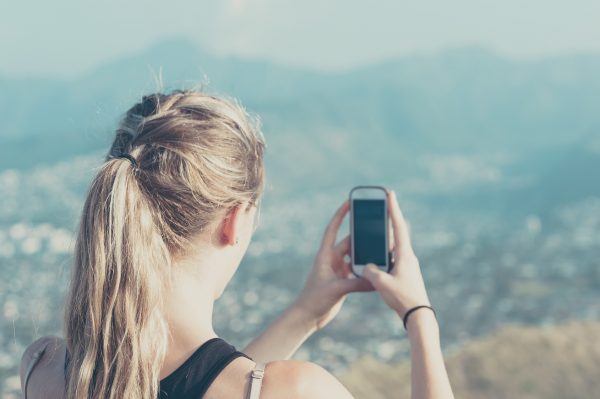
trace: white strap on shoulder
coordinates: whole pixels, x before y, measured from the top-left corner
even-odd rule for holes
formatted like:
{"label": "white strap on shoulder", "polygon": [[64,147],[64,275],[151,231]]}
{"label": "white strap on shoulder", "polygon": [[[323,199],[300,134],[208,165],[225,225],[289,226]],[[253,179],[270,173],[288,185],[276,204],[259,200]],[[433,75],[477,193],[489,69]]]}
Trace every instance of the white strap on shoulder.
{"label": "white strap on shoulder", "polygon": [[257,361],[255,368],[252,370],[250,378],[250,390],[249,388],[247,399],[259,399],[262,382],[264,375],[265,364]]}

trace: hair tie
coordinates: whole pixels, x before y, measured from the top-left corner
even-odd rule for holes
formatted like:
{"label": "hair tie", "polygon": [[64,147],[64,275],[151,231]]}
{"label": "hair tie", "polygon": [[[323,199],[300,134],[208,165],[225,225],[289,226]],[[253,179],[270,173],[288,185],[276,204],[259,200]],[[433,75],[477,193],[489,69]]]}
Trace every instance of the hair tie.
{"label": "hair tie", "polygon": [[436,312],[435,311],[433,307],[428,305],[418,305],[408,309],[403,318],[403,322],[405,330],[407,330],[407,325],[408,317],[415,311],[422,308],[427,308],[431,310],[436,318],[437,318]]}

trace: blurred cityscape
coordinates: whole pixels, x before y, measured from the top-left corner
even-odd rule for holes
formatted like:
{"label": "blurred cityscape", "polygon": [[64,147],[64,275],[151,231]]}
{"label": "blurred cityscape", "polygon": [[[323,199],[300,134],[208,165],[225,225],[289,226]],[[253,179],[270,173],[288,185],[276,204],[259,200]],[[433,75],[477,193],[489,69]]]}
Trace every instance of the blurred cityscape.
{"label": "blurred cityscape", "polygon": [[[547,325],[571,319],[598,319],[600,315],[600,271],[597,264],[600,251],[600,198],[590,198],[562,207],[544,218],[534,214],[508,221],[497,215],[476,212],[439,209],[403,194],[402,205],[413,229],[413,238],[433,304],[438,310],[444,348],[456,346],[508,323]],[[345,196],[345,187],[292,198],[277,198],[266,193],[260,226],[236,276],[216,305],[215,324],[218,333],[238,347],[242,347],[292,301],[312,263],[325,223]],[[4,225],[0,231],[2,330],[0,362],[5,394],[18,388],[18,361],[26,345],[39,336],[49,334],[61,335],[62,302],[67,284],[74,230],[72,224],[15,222]],[[368,353],[385,362],[399,360],[408,356],[408,343],[400,321],[373,293],[351,294],[338,317],[327,327],[310,338],[297,354],[296,358],[313,360],[336,372],[342,371],[358,357]],[[4,171],[0,175],[3,218],[27,211],[32,219],[75,221],[83,196],[80,189],[90,177],[90,173],[101,160],[98,156],[90,156],[29,172]],[[347,219],[338,237],[347,234]],[[402,193],[402,184],[390,186]]]}

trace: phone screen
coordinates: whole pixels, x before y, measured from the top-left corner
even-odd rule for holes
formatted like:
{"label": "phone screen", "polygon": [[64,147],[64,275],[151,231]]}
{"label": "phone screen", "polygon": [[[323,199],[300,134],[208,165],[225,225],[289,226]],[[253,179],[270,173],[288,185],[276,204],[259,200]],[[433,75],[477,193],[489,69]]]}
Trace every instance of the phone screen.
{"label": "phone screen", "polygon": [[381,266],[386,265],[387,247],[386,237],[385,200],[377,199],[353,199],[353,227],[354,255],[353,264],[364,265],[368,263],[373,263]]}

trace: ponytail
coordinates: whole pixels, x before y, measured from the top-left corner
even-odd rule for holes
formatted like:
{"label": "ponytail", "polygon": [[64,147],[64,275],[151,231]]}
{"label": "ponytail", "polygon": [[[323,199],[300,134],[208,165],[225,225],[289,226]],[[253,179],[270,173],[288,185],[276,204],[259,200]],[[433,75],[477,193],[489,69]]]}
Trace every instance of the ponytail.
{"label": "ponytail", "polygon": [[121,158],[111,160],[105,164],[93,181],[84,206],[75,248],[75,262],[65,318],[66,330],[65,334],[71,359],[67,374],[67,398],[157,398],[159,374],[167,343],[167,326],[161,311],[164,283],[169,281],[170,262],[167,250],[155,223],[155,211],[140,190],[130,161]]}
{"label": "ponytail", "polygon": [[170,94],[155,94],[146,96],[126,113],[119,126],[108,156],[92,182],[84,204],[75,246],[73,270],[65,305],[64,322],[69,364],[67,368],[67,398],[145,399],[158,397],[159,379],[169,340],[169,330],[163,304],[171,289],[171,270],[193,249],[197,236],[220,217],[223,210],[240,203],[256,200],[264,188],[263,152],[265,145],[259,128],[260,120],[251,118],[239,103],[194,91],[175,91]]}

